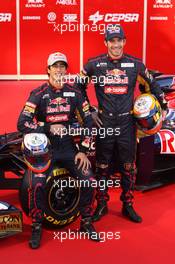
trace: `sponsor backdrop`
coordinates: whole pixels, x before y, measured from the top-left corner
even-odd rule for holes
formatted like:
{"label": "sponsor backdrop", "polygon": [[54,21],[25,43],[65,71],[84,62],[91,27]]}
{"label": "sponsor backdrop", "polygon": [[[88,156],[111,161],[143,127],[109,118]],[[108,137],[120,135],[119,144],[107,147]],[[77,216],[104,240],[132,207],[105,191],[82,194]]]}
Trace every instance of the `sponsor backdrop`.
{"label": "sponsor backdrop", "polygon": [[57,51],[64,52],[68,57],[70,66],[69,73],[77,73],[89,57],[95,56],[106,51],[104,44],[104,32],[107,25],[113,23],[121,24],[124,28],[127,38],[126,52],[143,59],[146,63],[147,67],[167,73],[175,73],[175,68],[173,59],[175,56],[175,39],[174,35],[175,25],[175,0],[135,0],[129,1],[117,0],[108,0],[107,2],[103,0],[27,0],[0,0],[0,38],[1,36],[0,51],[1,62],[0,69],[0,79],[41,79],[46,77],[46,61],[49,53]]}

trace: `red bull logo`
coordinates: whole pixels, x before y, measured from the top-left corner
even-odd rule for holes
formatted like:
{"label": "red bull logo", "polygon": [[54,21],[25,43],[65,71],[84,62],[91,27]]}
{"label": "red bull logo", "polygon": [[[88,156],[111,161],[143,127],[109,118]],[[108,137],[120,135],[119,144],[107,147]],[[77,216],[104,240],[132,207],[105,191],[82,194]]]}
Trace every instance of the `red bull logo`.
{"label": "red bull logo", "polygon": [[107,75],[114,75],[112,76],[121,75],[126,75],[126,71],[123,71],[119,69],[115,69],[111,70],[107,70]]}
{"label": "red bull logo", "polygon": [[51,105],[55,104],[53,105],[59,105],[67,103],[67,98],[63,98],[60,97],[56,98],[55,99],[51,100],[49,104]]}

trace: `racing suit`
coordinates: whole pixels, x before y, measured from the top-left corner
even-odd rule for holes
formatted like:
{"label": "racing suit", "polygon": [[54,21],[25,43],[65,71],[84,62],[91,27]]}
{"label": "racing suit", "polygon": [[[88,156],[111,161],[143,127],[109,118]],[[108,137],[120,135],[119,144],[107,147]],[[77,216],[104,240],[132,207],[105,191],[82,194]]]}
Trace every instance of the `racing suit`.
{"label": "racing suit", "polygon": [[[77,79],[77,85],[88,101],[86,89],[88,83],[90,79],[94,83],[98,105],[98,114],[103,123],[103,127],[107,130],[112,128],[113,133],[107,133],[106,137],[101,139],[98,134],[96,142],[96,176],[98,180],[102,179],[107,181],[109,174],[109,166],[113,157],[117,152],[117,157],[121,174],[121,183],[122,191],[120,199],[125,203],[133,203],[133,194],[136,170],[135,164],[136,146],[136,127],[134,118],[132,114],[134,95],[137,80],[139,83],[141,92],[153,93],[159,101],[162,107],[164,107],[163,93],[152,78],[142,62],[138,59],[124,53],[121,58],[117,60],[111,58],[106,54],[90,59]],[[109,199],[107,187],[102,190],[97,187],[97,201],[106,201]]]}
{"label": "racing suit", "polygon": [[[53,149],[52,166],[56,163],[67,168],[72,176],[79,180],[93,180],[93,176],[91,170],[85,173],[75,165],[74,158],[78,151],[69,132],[61,136],[57,133],[54,135],[49,132],[51,124],[62,124],[68,130],[77,109],[84,123],[84,127],[91,129],[93,123],[89,109],[89,104],[84,98],[79,90],[67,83],[63,87],[61,90],[57,91],[48,83],[44,83],[43,85],[32,91],[19,117],[17,127],[18,125],[18,130],[25,134],[28,133],[45,133],[50,140]],[[33,222],[42,222],[43,218],[44,206],[43,200],[45,184],[47,175],[46,172],[45,177],[38,174],[32,174],[31,184],[32,184],[29,194],[30,202],[30,212]],[[93,189],[89,183],[89,187],[82,187],[81,191],[80,212],[83,218],[90,216],[91,212],[91,205],[93,197]],[[78,150],[85,153],[89,148],[91,138],[88,132],[82,136]]]}

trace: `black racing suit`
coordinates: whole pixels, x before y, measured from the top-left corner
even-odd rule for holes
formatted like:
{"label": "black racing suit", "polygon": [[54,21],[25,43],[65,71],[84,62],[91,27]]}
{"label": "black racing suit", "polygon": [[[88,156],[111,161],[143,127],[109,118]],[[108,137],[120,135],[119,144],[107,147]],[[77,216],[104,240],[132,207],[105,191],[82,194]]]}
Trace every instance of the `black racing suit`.
{"label": "black racing suit", "polygon": [[[25,134],[28,133],[45,133],[50,140],[53,149],[52,166],[56,163],[68,169],[72,176],[80,180],[93,180],[93,176],[90,169],[86,175],[81,171],[83,170],[77,168],[74,161],[75,156],[78,152],[76,147],[70,134],[59,136],[56,130],[54,135],[50,133],[50,125],[55,124],[61,124],[65,126],[68,130],[73,118],[74,118],[77,110],[84,123],[84,127],[91,130],[93,123],[89,109],[89,104],[84,98],[79,90],[77,90],[71,85],[66,83],[60,91],[56,92],[51,85],[45,82],[42,86],[32,91],[18,119],[18,130]],[[34,174],[31,183],[32,185],[29,193],[30,197],[30,213],[34,222],[41,222],[43,219],[43,210],[44,208],[43,199],[46,176],[42,178],[40,174]],[[80,212],[83,218],[91,215],[91,205],[93,197],[93,189],[89,183],[89,187],[83,187],[81,191]],[[87,130],[87,135],[82,135],[79,147],[80,151],[85,153],[89,148],[91,138]]]}
{"label": "black racing suit", "polygon": [[[163,93],[149,74],[143,63],[138,59],[129,55],[125,54],[118,60],[111,59],[107,54],[103,54],[88,61],[79,77],[78,76],[77,85],[88,100],[86,92],[87,83],[91,80],[95,87],[98,104],[99,116],[103,123],[104,129],[112,128],[115,132],[102,138],[98,134],[96,144],[96,159],[97,163],[96,170],[96,176],[98,180],[108,178],[109,172],[108,168],[114,155],[117,153],[117,158],[119,161],[121,176],[122,174],[121,181],[122,193],[120,198],[124,202],[132,202],[136,170],[135,167],[136,141],[136,130],[135,121],[132,114],[134,96],[134,92],[137,80],[140,84],[139,89],[143,92],[150,92],[154,94],[160,102],[162,107],[164,106],[163,99]],[[105,190],[97,189],[97,200],[108,200],[107,186]],[[119,129],[120,131],[120,135],[118,135]]]}

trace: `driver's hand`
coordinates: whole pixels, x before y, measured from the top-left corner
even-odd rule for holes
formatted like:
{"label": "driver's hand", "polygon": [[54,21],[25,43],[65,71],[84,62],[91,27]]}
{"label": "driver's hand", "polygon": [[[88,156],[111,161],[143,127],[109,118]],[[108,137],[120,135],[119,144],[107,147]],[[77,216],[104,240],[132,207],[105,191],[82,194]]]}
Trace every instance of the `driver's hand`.
{"label": "driver's hand", "polygon": [[91,164],[85,153],[82,152],[78,152],[75,157],[75,164],[78,164],[79,161],[78,169],[79,169],[81,168],[83,172],[86,172],[91,166]]}
{"label": "driver's hand", "polygon": [[103,124],[101,120],[98,116],[98,113],[96,112],[91,112],[92,118],[95,123],[99,128],[102,127]]}

